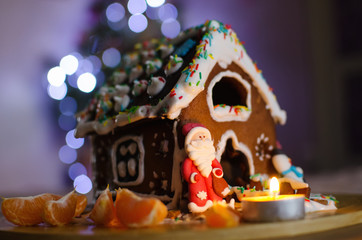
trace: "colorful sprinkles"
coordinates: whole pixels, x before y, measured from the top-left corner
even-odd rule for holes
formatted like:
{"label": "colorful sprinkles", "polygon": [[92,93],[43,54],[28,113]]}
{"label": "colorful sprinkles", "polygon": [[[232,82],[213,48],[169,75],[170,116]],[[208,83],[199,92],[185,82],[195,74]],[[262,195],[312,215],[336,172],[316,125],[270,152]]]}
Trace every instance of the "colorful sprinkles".
{"label": "colorful sprinkles", "polygon": [[[236,53],[234,60],[240,60],[245,57],[245,53],[244,42],[240,42],[236,34],[231,28],[231,26],[215,21],[207,21],[206,23],[185,31],[181,34],[191,34],[191,37],[184,40],[175,41],[164,38],[157,40],[153,39],[135,45],[133,52],[123,55],[121,66],[112,70],[110,81],[101,88],[106,88],[110,94],[101,93],[96,94],[91,104],[85,111],[80,114],[81,122],[91,121],[95,120],[106,125],[110,123],[108,120],[115,119],[117,115],[127,113],[128,122],[132,121],[132,116],[140,106],[135,106],[139,99],[143,98],[150,83],[150,79],[154,76],[161,76],[166,79],[158,79],[165,82],[165,87],[172,88],[168,84],[167,76],[171,74],[179,74],[183,75],[185,85],[180,82],[180,86],[176,83],[172,90],[156,104],[160,106],[154,106],[157,112],[148,111],[139,114],[167,114],[177,101],[188,99],[188,95],[195,90],[186,91],[185,88],[205,88],[208,71],[203,63],[205,60],[210,62],[215,61],[217,54],[212,48],[215,43],[214,37],[219,38],[218,34],[229,42],[235,44],[231,50]],[[130,104],[126,107],[122,107],[120,112],[114,109],[116,104],[113,98],[117,94],[114,85],[123,83],[129,86],[131,90],[129,93],[125,93],[130,97]],[[228,106],[224,104],[215,105],[213,109],[226,108],[229,113],[237,115],[252,111],[246,106]],[[192,59],[186,63],[183,58],[189,56],[188,54],[193,48],[195,52]],[[262,77],[262,72],[254,61],[254,68],[260,77]],[[115,72],[120,73],[116,76],[113,76]],[[166,98],[172,99],[169,103]],[[201,36],[197,41],[196,36]],[[273,91],[270,87],[269,92]],[[178,70],[183,67],[182,71]]]}

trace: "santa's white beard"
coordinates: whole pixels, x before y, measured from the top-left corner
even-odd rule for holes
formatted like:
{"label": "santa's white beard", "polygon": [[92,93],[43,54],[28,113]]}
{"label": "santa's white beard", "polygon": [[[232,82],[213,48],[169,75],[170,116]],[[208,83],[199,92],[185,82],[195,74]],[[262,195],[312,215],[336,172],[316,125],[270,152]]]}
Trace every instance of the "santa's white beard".
{"label": "santa's white beard", "polygon": [[212,162],[215,158],[215,149],[213,145],[213,141],[211,140],[195,140],[190,142],[190,143],[186,145],[186,151],[190,159],[193,160],[194,164],[200,172],[202,176],[207,177],[208,177],[212,170],[212,165],[211,167]]}

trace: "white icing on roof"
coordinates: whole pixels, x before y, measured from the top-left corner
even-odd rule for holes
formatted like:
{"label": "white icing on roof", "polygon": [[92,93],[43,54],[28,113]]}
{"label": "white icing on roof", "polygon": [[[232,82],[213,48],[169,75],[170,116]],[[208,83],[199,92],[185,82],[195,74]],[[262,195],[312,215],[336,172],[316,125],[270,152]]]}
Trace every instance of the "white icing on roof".
{"label": "white icing on roof", "polygon": [[234,62],[240,66],[251,78],[254,82],[255,86],[259,91],[266,103],[270,108],[272,116],[276,123],[284,124],[286,121],[286,112],[280,108],[278,103],[274,95],[270,90],[270,88],[248,55],[235,34],[231,29],[219,28],[222,27],[218,21],[210,21],[209,30],[204,36],[201,43],[197,47],[197,53],[201,53],[202,57],[198,58],[194,58],[194,67],[187,72],[184,72],[177,83],[174,90],[175,95],[170,94],[161,102],[167,102],[169,109],[167,113],[168,118],[173,119],[177,118],[183,108],[187,107],[189,104],[197,94],[204,90],[204,86],[209,74],[214,67],[216,63],[220,62],[230,64]]}
{"label": "white icing on roof", "polygon": [[[108,118],[101,123],[97,120],[89,119],[89,115],[78,118],[79,123],[75,133],[77,137],[83,137],[88,133],[94,131],[98,134],[107,134],[117,126],[123,126],[135,121],[145,118],[153,118],[159,116],[165,116],[170,119],[176,119],[180,114],[182,109],[187,107],[191,102],[201,91],[205,90],[205,83],[211,71],[217,63],[225,68],[225,67],[233,62],[240,66],[249,76],[270,110],[271,115],[276,123],[284,124],[286,121],[286,112],[280,108],[275,96],[259,70],[247,54],[243,46],[232,29],[228,26],[216,21],[212,21],[205,23],[202,27],[206,30],[202,36],[201,40],[196,47],[196,52],[191,62],[182,72],[177,82],[172,90],[155,106],[147,105],[139,106],[135,106],[120,113],[116,116]],[[196,28],[181,33],[173,42],[179,42],[184,41],[191,36],[195,35]],[[132,70],[129,77],[129,81],[133,86],[132,82],[143,72],[139,64]],[[122,73],[122,78],[120,82],[124,82],[124,76]],[[176,49],[175,52],[183,52]],[[159,47],[164,46],[162,43]]]}

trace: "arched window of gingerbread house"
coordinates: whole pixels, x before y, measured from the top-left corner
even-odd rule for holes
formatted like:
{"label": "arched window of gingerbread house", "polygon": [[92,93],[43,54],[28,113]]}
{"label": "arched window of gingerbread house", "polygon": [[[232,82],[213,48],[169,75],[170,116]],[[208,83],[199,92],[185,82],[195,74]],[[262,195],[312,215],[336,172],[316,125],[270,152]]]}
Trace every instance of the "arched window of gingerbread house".
{"label": "arched window of gingerbread house", "polygon": [[209,99],[207,99],[211,115],[215,121],[246,121],[249,117],[251,113],[251,88],[249,83],[245,80],[237,73],[229,71],[225,71],[227,72],[222,72],[216,75],[210,83],[207,95]]}

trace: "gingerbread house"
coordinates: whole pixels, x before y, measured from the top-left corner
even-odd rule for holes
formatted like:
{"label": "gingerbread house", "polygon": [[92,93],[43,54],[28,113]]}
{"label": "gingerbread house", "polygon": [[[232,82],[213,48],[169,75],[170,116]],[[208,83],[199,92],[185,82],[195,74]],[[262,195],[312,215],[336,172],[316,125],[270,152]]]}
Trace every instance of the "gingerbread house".
{"label": "gingerbread house", "polygon": [[94,185],[96,192],[104,189],[109,185],[111,189],[125,187],[141,194],[153,195],[168,203],[170,208],[177,207],[185,191],[180,171],[180,166],[185,158],[184,137],[181,130],[183,125],[190,122],[203,123],[210,131],[213,138],[217,157],[224,169],[224,177],[231,186],[246,186],[250,181],[250,177],[256,174],[276,174],[271,159],[272,152],[276,146],[276,124],[285,124],[287,114],[280,108],[275,96],[256,65],[249,57],[234,31],[229,26],[217,21],[208,21],[204,24],[187,30],[174,39],[166,39],[152,40],[136,45],[133,52],[122,55],[122,63],[117,68],[105,70],[110,73],[107,82],[94,97],[88,107],[78,115],[78,124],[76,128],[76,137],[90,136],[93,149]]}

